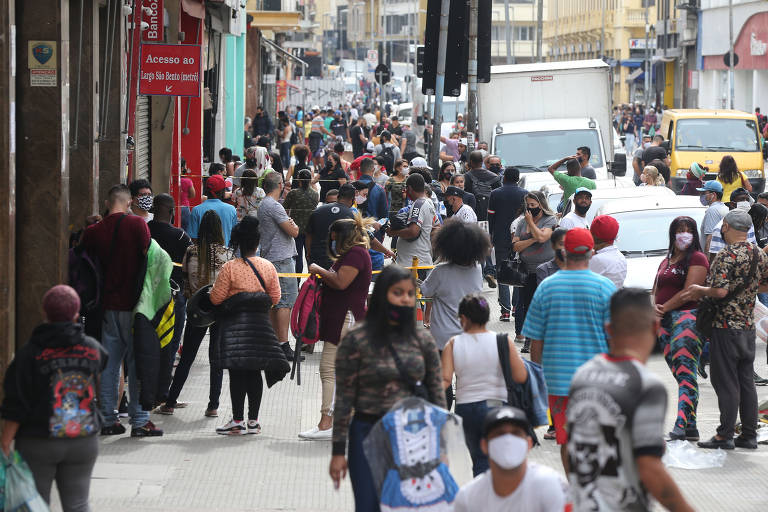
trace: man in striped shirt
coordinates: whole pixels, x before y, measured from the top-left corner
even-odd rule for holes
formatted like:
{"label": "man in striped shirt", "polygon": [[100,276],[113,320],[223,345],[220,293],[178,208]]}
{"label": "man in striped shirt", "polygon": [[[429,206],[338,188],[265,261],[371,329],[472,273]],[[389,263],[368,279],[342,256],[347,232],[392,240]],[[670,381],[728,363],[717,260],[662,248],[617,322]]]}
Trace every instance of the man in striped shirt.
{"label": "man in striped shirt", "polygon": [[597,354],[607,352],[607,343],[604,325],[608,322],[610,299],[616,288],[610,280],[589,270],[589,263],[595,243],[589,230],[575,227],[567,232],[564,239],[566,268],[543,280],[536,291],[526,317],[522,335],[531,340],[531,360],[542,365],[549,394],[548,399],[557,442],[561,447],[561,459],[567,475],[568,471],[566,444],[567,436],[565,428],[569,387],[573,376],[580,366]]}

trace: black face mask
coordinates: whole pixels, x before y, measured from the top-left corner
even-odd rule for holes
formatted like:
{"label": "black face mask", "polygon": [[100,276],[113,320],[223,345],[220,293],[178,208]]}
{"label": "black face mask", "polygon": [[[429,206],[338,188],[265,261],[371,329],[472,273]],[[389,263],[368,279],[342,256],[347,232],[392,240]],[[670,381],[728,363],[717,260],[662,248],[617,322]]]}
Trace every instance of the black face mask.
{"label": "black face mask", "polygon": [[587,212],[589,209],[591,205],[581,205],[575,204],[574,206],[575,212],[581,216],[584,216]]}
{"label": "black face mask", "polygon": [[414,322],[415,311],[413,306],[402,306],[390,304],[388,304],[387,316],[390,323],[400,328]]}
{"label": "black face mask", "polygon": [[501,166],[496,164],[494,164],[489,166],[489,170],[497,174],[499,174],[501,170]]}
{"label": "black face mask", "polygon": [[541,208],[528,208],[528,210],[533,217],[536,217],[541,212]]}

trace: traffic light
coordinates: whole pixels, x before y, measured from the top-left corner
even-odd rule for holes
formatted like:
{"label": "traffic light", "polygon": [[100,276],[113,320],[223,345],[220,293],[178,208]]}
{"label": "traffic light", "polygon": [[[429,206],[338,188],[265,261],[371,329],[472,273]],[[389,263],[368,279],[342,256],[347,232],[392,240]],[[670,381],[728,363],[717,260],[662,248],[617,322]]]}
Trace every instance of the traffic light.
{"label": "traffic light", "polygon": [[[468,68],[468,30],[469,8],[468,0],[450,0],[450,8],[445,69],[445,85],[444,96],[460,96],[461,84],[467,82]],[[435,89],[439,33],[441,0],[428,0],[425,33],[425,43],[423,73],[422,90],[423,94],[433,94]],[[490,25],[487,32],[490,38]]]}
{"label": "traffic light", "polygon": [[478,0],[478,19],[477,42],[477,82],[486,83],[490,82],[491,66],[491,47],[492,17],[492,0]]}

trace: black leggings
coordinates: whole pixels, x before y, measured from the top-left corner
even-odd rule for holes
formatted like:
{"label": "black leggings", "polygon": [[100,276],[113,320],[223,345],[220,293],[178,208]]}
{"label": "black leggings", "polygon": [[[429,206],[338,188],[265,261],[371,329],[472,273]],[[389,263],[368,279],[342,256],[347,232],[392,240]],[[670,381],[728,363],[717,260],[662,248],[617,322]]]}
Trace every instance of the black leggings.
{"label": "black leggings", "polygon": [[248,420],[258,420],[258,416],[263,392],[263,384],[261,371],[229,369],[230,381],[230,393],[234,420],[241,421],[244,419],[244,404],[247,393],[248,401]]}
{"label": "black leggings", "polygon": [[515,306],[515,331],[518,336],[521,335],[528,309],[531,303],[538,285],[536,273],[530,273],[527,277],[525,284],[520,290],[518,302]]}

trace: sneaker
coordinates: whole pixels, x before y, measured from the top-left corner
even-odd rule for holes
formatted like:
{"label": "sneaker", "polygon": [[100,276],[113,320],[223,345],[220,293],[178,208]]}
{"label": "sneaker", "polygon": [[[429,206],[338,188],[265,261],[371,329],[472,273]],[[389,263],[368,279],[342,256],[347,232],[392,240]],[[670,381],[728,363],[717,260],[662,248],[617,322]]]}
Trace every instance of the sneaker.
{"label": "sneaker", "polygon": [[735,447],[743,448],[748,449],[757,449],[758,447],[756,439],[747,439],[743,435],[735,438],[734,443]]}
{"label": "sneaker", "polygon": [[216,433],[222,435],[242,435],[246,434],[247,427],[245,421],[237,421],[233,419],[228,423],[221,427],[216,427]]}
{"label": "sneaker", "polygon": [[733,439],[717,439],[714,435],[710,440],[706,441],[700,441],[696,444],[701,448],[710,449],[717,449],[732,450],[736,447]]}
{"label": "sneaker", "polygon": [[524,344],[522,348],[521,349],[521,353],[530,353],[530,340],[526,338],[524,341]]}
{"label": "sneaker", "polygon": [[189,404],[184,402],[176,402],[175,406],[173,407],[181,409],[188,407]]}
{"label": "sneaker", "polygon": [[217,409],[207,408],[204,414],[205,417],[214,417],[212,418],[218,417],[218,414]]}
{"label": "sneaker", "polygon": [[248,420],[247,425],[247,434],[260,434],[261,432],[261,426],[258,422],[257,420]]}
{"label": "sneaker", "polygon": [[768,385],[768,379],[763,378],[759,376],[756,372],[753,371],[753,379],[755,383],[755,385],[759,386],[763,386]]}
{"label": "sneaker", "polygon": [[[285,355],[289,362],[293,362],[294,361],[295,353],[288,342],[287,342],[279,344],[284,352]],[[302,354],[302,356],[300,356],[300,360],[304,362],[305,358]]]}
{"label": "sneaker", "polygon": [[126,433],[126,428],[118,420],[114,424],[102,427],[101,431],[101,435],[105,436],[112,435],[120,435]]}
{"label": "sneaker", "polygon": [[503,322],[510,322],[511,316],[509,312],[505,311],[503,311],[500,316],[500,321]]}
{"label": "sneaker", "polygon": [[299,438],[307,440],[332,440],[332,428],[325,430],[320,430],[316,425],[313,428],[307,431],[303,432],[298,435]]}
{"label": "sneaker", "polygon": [[547,431],[544,435],[543,438],[546,440],[555,440],[556,438],[556,431],[554,427],[550,426]]}
{"label": "sneaker", "polygon": [[487,282],[489,287],[493,289],[497,287],[497,282],[494,276],[492,275],[488,275],[484,277],[486,281]]}
{"label": "sneaker", "polygon": [[169,407],[166,405],[161,405],[154,410],[155,413],[165,415],[173,415],[174,413],[174,409],[173,407]]}
{"label": "sneaker", "polygon": [[133,427],[131,430],[131,437],[158,437],[163,435],[163,430],[159,429],[149,420],[146,424],[140,427]]}
{"label": "sneaker", "polygon": [[673,430],[668,433],[668,435],[669,441],[686,440],[686,436],[685,433],[676,432]]}

